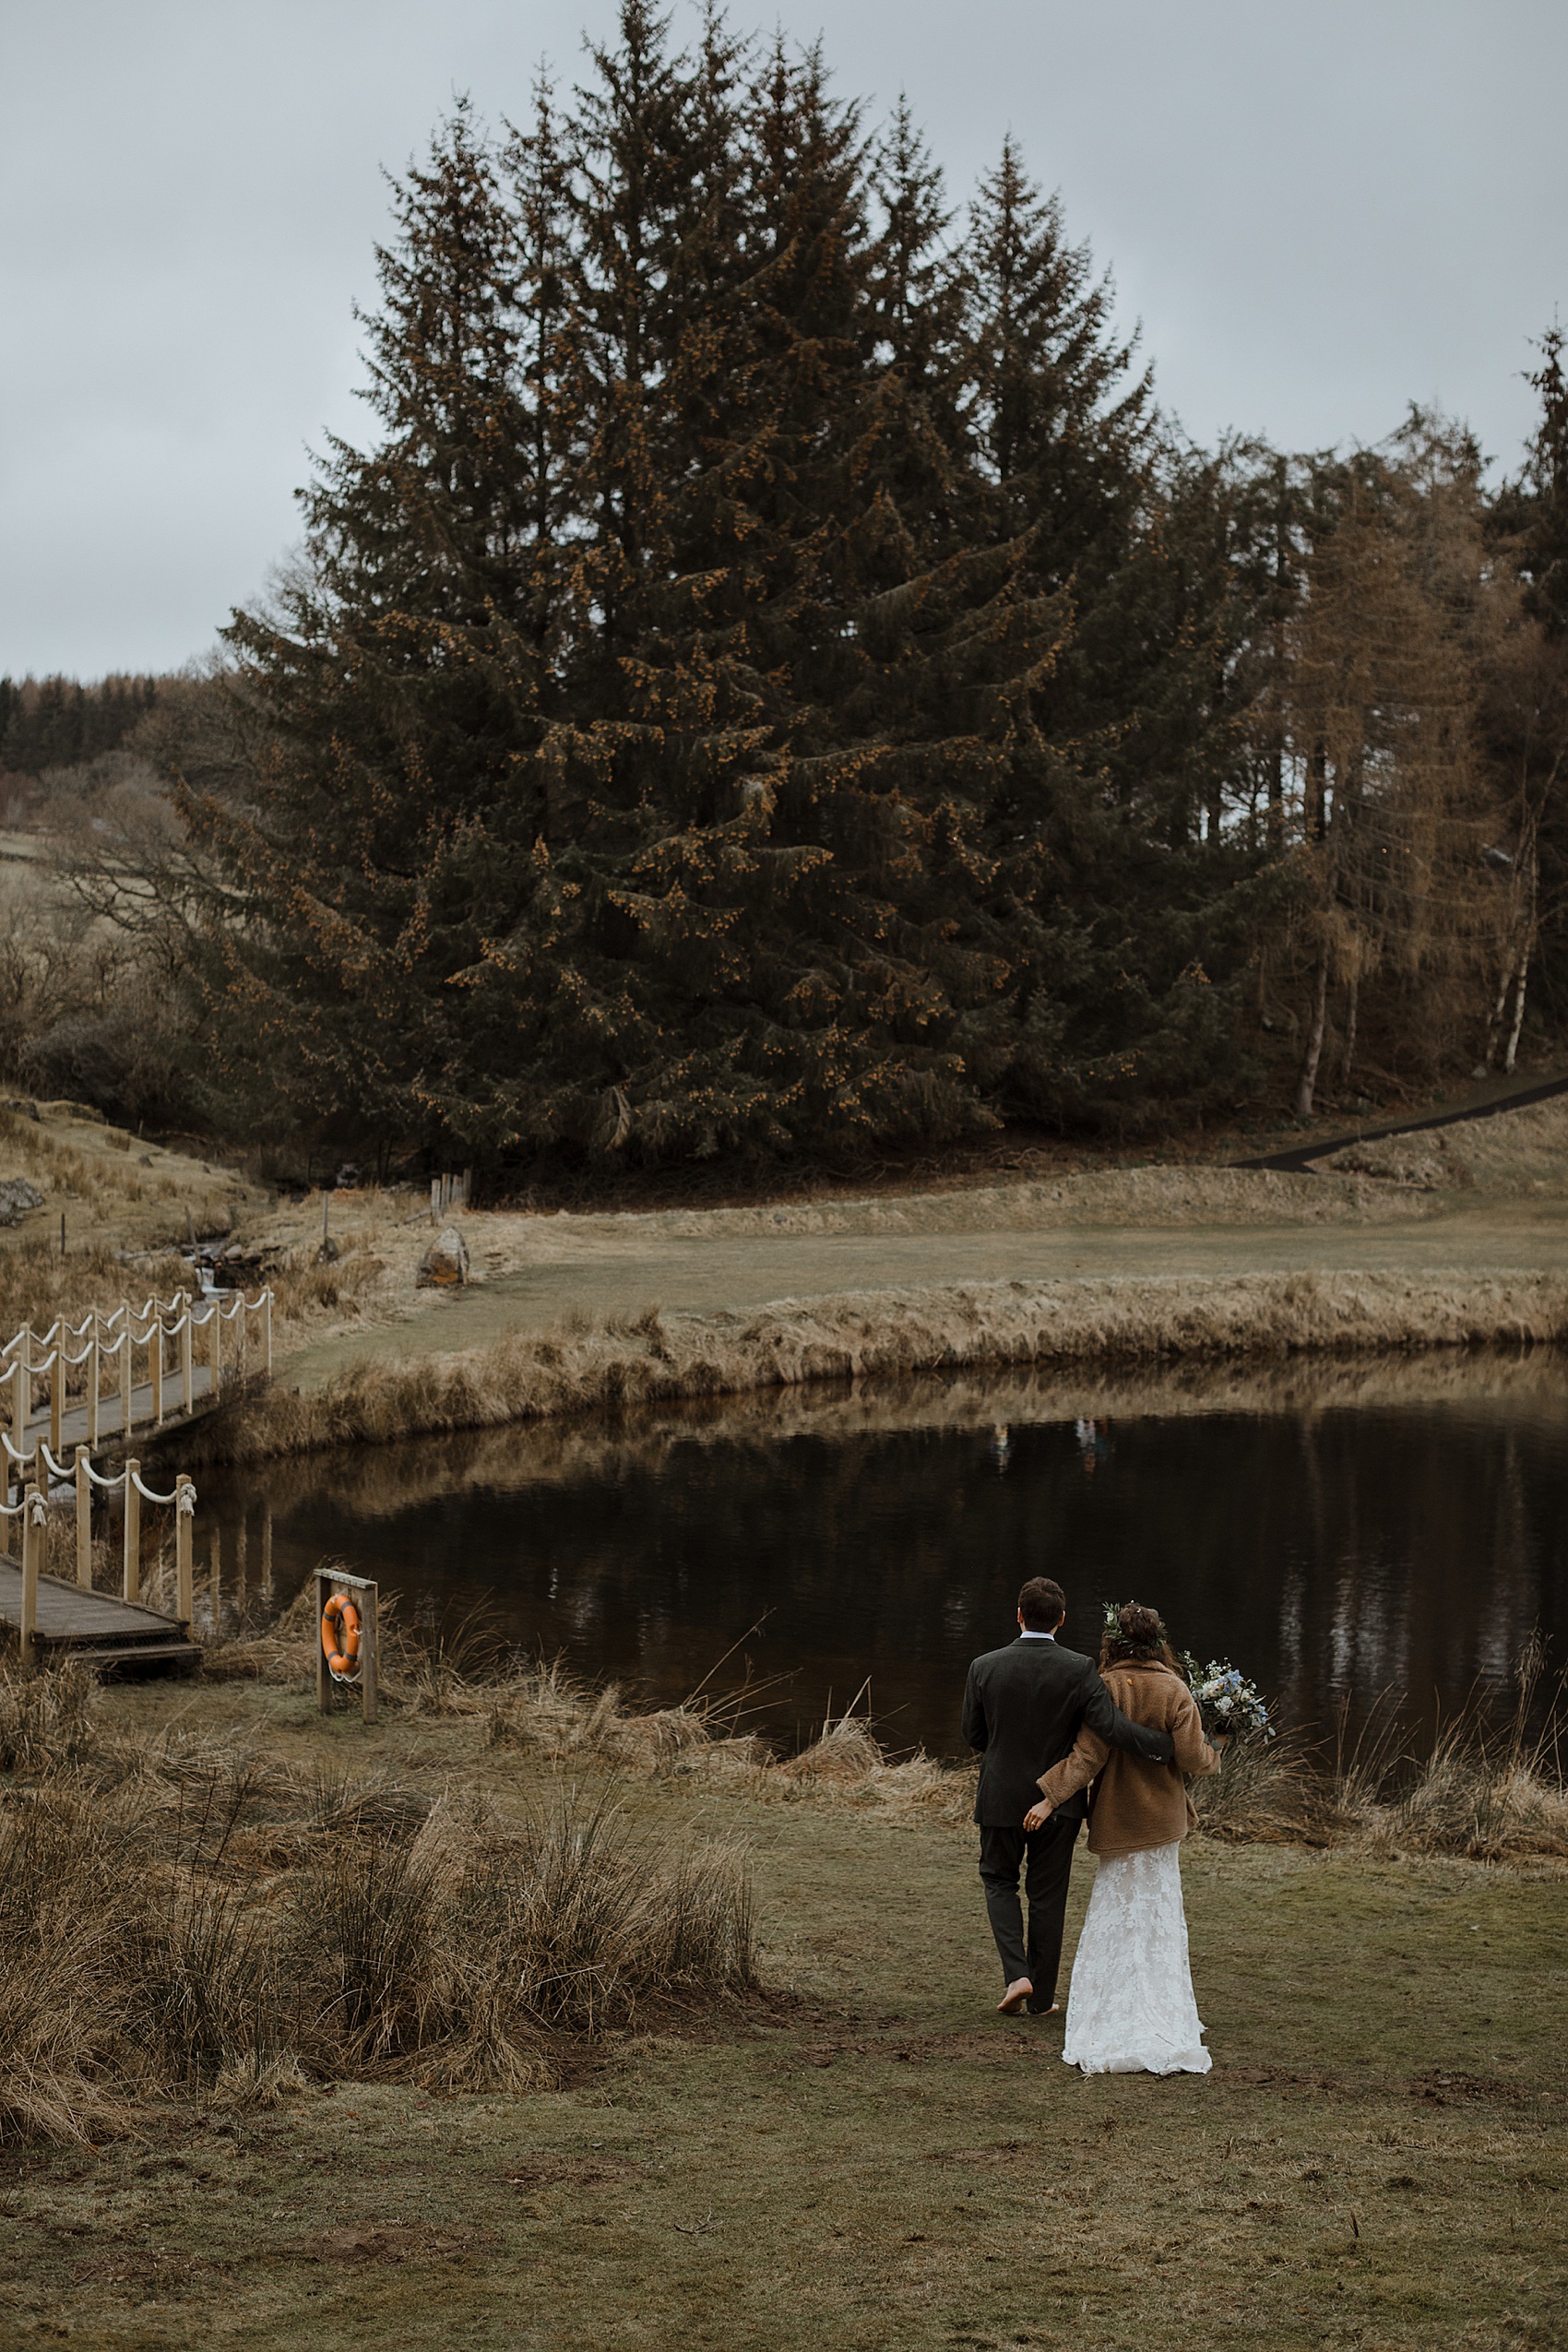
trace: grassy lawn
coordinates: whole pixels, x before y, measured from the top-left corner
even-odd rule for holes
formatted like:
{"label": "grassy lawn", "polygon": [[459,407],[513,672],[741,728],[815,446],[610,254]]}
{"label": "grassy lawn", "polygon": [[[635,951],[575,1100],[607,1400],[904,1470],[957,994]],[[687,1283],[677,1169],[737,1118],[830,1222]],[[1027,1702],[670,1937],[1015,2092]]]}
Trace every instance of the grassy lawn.
{"label": "grassy lawn", "polygon": [[[969,1831],[862,1812],[826,1799],[731,1800],[697,1776],[624,1784],[624,1803],[650,1823],[740,1829],[754,1844],[766,1992],[753,2004],[588,2045],[564,2088],[524,2099],[433,2096],[397,2083],[339,2085],[261,2109],[149,2109],[138,2135],[96,2147],[0,2150],[0,2343],[163,2346],[701,2347],[1138,2347],[1293,2346],[1548,2347],[1565,2344],[1564,1877],[1194,1842],[1184,1864],[1197,1988],[1217,2065],[1207,2079],[1081,2078],[1060,2063],[1061,2021],[1002,2021]],[[128,1720],[241,1725],[290,1752],[377,1758],[410,1782],[522,1794],[551,1769],[482,1746],[473,1723],[397,1719],[369,1735],[346,1719],[317,1728],[301,1699],[234,1689],[118,1696]],[[1080,1854],[1068,1948],[1092,1878]]]}

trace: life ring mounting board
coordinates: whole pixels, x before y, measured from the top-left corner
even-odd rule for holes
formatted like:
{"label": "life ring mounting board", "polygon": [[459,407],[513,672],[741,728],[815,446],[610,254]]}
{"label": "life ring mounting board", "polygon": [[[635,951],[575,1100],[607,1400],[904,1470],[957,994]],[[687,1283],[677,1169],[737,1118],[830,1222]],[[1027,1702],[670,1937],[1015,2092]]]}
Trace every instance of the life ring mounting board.
{"label": "life ring mounting board", "polygon": [[358,1693],[364,1722],[377,1719],[378,1619],[378,1587],[375,1582],[325,1565],[315,1574],[315,1619],[320,1632],[316,1650],[316,1692],[318,1706],[323,1713],[332,1710],[339,1693]]}

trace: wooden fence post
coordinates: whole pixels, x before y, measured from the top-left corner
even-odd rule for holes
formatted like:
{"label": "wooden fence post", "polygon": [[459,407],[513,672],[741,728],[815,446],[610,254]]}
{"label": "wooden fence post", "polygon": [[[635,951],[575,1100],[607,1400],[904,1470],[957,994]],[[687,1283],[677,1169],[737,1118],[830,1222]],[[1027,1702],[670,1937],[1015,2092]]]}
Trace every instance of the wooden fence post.
{"label": "wooden fence post", "polygon": [[267,1376],[271,1377],[273,1360],[272,1309],[273,1300],[270,1289],[266,1289],[263,1295],[264,1370]]}
{"label": "wooden fence post", "polygon": [[129,1435],[132,1427],[134,1378],[130,1310],[128,1301],[122,1303],[122,1336],[120,1356],[121,1415],[120,1434],[122,1438]]}
{"label": "wooden fence post", "polygon": [[39,1523],[43,1505],[36,1485],[26,1491],[23,1517],[22,1581],[19,1635],[20,1661],[24,1673],[34,1670],[38,1662],[36,1635],[39,1562],[44,1530]]}
{"label": "wooden fence post", "polygon": [[50,1449],[56,1459],[60,1459],[62,1415],[66,1372],[63,1341],[64,1321],[61,1317],[61,1336],[56,1339],[51,1373],[50,1406]]}
{"label": "wooden fence post", "polygon": [[13,1443],[18,1455],[26,1452],[28,1425],[30,1419],[30,1326],[25,1326],[20,1335],[13,1384]]}
{"label": "wooden fence post", "polygon": [[97,1320],[95,1314],[89,1347],[87,1372],[87,1437],[89,1447],[96,1451],[99,1443],[101,1364],[100,1341]]}
{"label": "wooden fence post", "polygon": [[193,1409],[194,1393],[193,1334],[190,1303],[188,1296],[184,1304],[180,1327],[182,1400],[184,1413],[188,1416]]}
{"label": "wooden fence post", "polygon": [[188,1629],[194,1614],[194,1583],[192,1559],[194,1493],[188,1504],[185,1498],[192,1486],[192,1479],[183,1472],[175,1478],[177,1616]]}
{"label": "wooden fence post", "polygon": [[125,1464],[125,1496],[123,1572],[123,1598],[129,1602],[138,1601],[140,1589],[140,1496],[136,1482],[140,1466],[138,1461],[128,1457]]}
{"label": "wooden fence post", "polygon": [[378,1694],[378,1587],[374,1584],[366,1584],[361,1591],[362,1635],[360,1657],[362,1713],[364,1723],[374,1723],[377,1718]]}
{"label": "wooden fence post", "polygon": [[149,1371],[152,1393],[152,1420],[155,1426],[160,1426],[163,1420],[163,1345],[164,1334],[161,1304],[155,1300],[152,1308],[149,1339]]}
{"label": "wooden fence post", "polygon": [[221,1383],[221,1339],[222,1319],[220,1300],[215,1296],[211,1302],[208,1360],[210,1393],[214,1398],[218,1396]]}
{"label": "wooden fence post", "polygon": [[91,1490],[89,1473],[89,1448],[79,1443],[76,1449],[76,1503],[77,1579],[79,1586],[90,1589],[92,1583],[91,1530]]}

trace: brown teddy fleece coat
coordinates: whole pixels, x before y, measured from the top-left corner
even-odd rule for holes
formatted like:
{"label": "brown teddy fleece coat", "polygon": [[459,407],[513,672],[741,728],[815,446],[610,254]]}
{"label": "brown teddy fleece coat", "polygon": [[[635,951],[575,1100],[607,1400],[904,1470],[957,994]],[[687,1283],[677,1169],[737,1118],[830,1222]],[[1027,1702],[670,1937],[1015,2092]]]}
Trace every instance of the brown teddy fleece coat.
{"label": "brown teddy fleece coat", "polygon": [[1186,1793],[1183,1776],[1199,1776],[1218,1770],[1218,1756],[1204,1736],[1198,1706],[1182,1677],[1159,1662],[1121,1661],[1103,1669],[1103,1681],[1119,1708],[1134,1722],[1170,1731],[1175,1750],[1171,1763],[1161,1764],[1114,1750],[1086,1726],[1080,1729],[1072,1752],[1039,1778],[1038,1785],[1053,1809],[1090,1782],[1088,1847],[1098,1856],[1119,1856],[1178,1842],[1197,1821]]}

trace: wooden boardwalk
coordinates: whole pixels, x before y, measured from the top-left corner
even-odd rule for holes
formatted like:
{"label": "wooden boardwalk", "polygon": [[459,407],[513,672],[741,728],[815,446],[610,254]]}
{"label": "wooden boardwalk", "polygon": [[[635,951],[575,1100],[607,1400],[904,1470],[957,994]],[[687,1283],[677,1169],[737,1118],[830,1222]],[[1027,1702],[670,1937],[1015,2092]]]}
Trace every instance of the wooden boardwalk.
{"label": "wooden boardwalk", "polygon": [[[163,1416],[161,1421],[153,1421],[153,1391],[150,1382],[137,1383],[132,1392],[131,1434],[160,1432],[184,1420],[179,1376],[166,1374],[163,1385]],[[129,1450],[122,1425],[120,1391],[106,1389],[100,1400],[99,1443],[118,1441],[122,1450]],[[76,1444],[89,1443],[89,1425],[86,1403],[74,1402],[62,1407],[60,1459]],[[211,1402],[211,1374],[208,1366],[193,1366],[191,1420],[196,1418]],[[50,1412],[47,1405],[30,1415],[25,1447],[30,1450],[40,1440],[50,1442]],[[14,1429],[6,1424],[14,1444],[18,1442]]]}
{"label": "wooden boardwalk", "polygon": [[[40,1662],[47,1665],[72,1657],[103,1673],[197,1666],[202,1653],[180,1621],[144,1606],[43,1574],[38,1577],[36,1637]],[[18,1562],[0,1553],[0,1623],[20,1628],[23,1573]]]}

